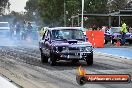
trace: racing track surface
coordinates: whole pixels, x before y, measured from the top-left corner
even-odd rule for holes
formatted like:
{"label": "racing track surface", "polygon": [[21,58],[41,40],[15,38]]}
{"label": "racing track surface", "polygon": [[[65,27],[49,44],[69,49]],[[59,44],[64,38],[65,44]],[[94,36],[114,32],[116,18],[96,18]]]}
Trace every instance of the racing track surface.
{"label": "racing track surface", "polygon": [[106,56],[100,55],[95,53],[94,56],[94,62],[93,66],[88,66],[87,67],[86,62],[82,61],[76,64],[72,64],[74,63],[64,61],[58,62],[57,66],[50,66],[49,63],[43,64],[40,61],[40,54],[39,50],[37,46],[35,47],[29,46],[29,43],[27,47],[26,45],[24,46],[19,45],[17,46],[0,46],[0,74],[2,74],[13,81],[21,86],[21,88],[132,88],[132,83],[128,84],[87,84],[83,86],[78,85],[76,82],[76,75],[77,69],[80,65],[86,69],[87,73],[92,74],[92,73],[97,74],[101,74],[112,73],[119,74],[121,73],[128,74],[132,75],[132,60],[123,59],[113,58]]}

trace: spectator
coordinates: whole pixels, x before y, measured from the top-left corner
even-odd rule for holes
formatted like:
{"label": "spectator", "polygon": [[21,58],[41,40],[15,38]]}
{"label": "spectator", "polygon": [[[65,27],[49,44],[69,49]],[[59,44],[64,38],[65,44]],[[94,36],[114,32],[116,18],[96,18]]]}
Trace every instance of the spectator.
{"label": "spectator", "polygon": [[126,25],[123,21],[122,23],[121,34],[122,34],[121,43],[123,46],[125,43],[125,38],[127,30]]}
{"label": "spectator", "polygon": [[94,24],[92,30],[97,30],[96,24],[95,26]]}
{"label": "spectator", "polygon": [[21,23],[17,22],[16,27],[16,35],[18,40],[20,40],[20,28],[21,30],[20,24]]}
{"label": "spectator", "polygon": [[24,20],[22,27],[22,32],[21,39],[24,40],[26,39],[26,22]]}
{"label": "spectator", "polygon": [[32,31],[33,27],[32,27],[30,22],[28,22],[27,31],[27,36],[31,38],[32,38]]}
{"label": "spectator", "polygon": [[12,40],[14,33],[14,25],[12,24],[10,24],[10,37]]}
{"label": "spectator", "polygon": [[132,33],[132,27],[130,26],[129,28],[129,32]]}

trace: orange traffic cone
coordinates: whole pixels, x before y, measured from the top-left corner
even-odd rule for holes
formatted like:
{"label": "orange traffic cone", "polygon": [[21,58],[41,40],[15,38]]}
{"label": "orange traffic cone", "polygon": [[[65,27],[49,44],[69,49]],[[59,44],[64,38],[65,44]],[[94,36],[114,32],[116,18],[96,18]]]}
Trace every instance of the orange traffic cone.
{"label": "orange traffic cone", "polygon": [[117,41],[116,44],[117,47],[120,46],[121,42],[120,44],[120,41]]}

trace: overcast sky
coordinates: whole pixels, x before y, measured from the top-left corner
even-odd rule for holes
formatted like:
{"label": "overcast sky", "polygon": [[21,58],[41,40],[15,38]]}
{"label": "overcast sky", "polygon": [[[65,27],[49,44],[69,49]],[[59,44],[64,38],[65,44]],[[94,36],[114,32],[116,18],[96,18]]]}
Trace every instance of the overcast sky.
{"label": "overcast sky", "polygon": [[24,11],[24,7],[26,6],[26,1],[29,1],[27,0],[9,0],[11,4],[10,8],[11,10],[12,12],[12,10],[18,12]]}

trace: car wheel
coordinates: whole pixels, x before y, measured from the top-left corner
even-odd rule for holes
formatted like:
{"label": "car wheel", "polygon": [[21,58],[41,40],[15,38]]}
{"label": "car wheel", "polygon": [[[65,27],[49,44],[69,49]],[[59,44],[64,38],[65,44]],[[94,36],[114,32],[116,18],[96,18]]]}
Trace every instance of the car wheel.
{"label": "car wheel", "polygon": [[109,42],[105,39],[104,43],[105,41],[105,45],[106,44]]}
{"label": "car wheel", "polygon": [[87,65],[90,65],[88,66],[93,65],[93,54],[89,55],[88,55],[86,59]]}
{"label": "car wheel", "polygon": [[54,54],[52,52],[50,55],[50,64],[51,66],[55,66],[56,64],[56,59]]}
{"label": "car wheel", "polygon": [[41,62],[44,63],[48,63],[48,57],[46,57],[41,51]]}
{"label": "car wheel", "polygon": [[111,40],[111,44],[114,44],[114,40],[112,38]]}
{"label": "car wheel", "polygon": [[131,43],[132,45],[132,41],[128,41],[130,45]]}

